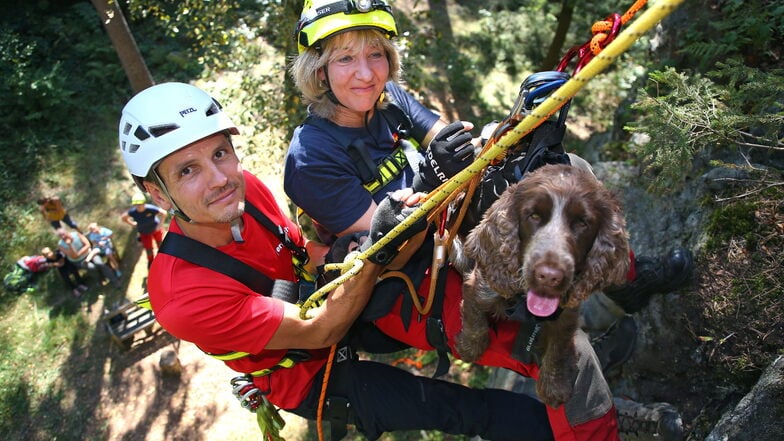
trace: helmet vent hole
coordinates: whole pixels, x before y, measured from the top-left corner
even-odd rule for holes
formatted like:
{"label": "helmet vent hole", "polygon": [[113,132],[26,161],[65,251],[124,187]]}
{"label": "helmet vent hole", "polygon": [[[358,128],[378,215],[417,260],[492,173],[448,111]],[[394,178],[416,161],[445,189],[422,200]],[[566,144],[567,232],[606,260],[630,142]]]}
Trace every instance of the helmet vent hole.
{"label": "helmet vent hole", "polygon": [[135,153],[140,147],[140,145],[138,144],[130,144],[130,148],[129,146],[128,151],[130,153]]}
{"label": "helmet vent hole", "polygon": [[165,125],[158,126],[148,128],[150,133],[153,137],[159,137],[165,134],[175,130],[179,128],[179,126],[175,124],[169,124]]}
{"label": "helmet vent hole", "polygon": [[150,134],[140,126],[134,131],[134,136],[138,139],[142,141],[143,141],[150,137]]}
{"label": "helmet vent hole", "polygon": [[131,124],[126,123],[123,128],[123,133],[124,135],[128,135],[130,133],[132,126]]}
{"label": "helmet vent hole", "polygon": [[213,100],[213,104],[208,108],[206,112],[206,116],[211,116],[217,114],[221,112],[221,107],[217,102]]}

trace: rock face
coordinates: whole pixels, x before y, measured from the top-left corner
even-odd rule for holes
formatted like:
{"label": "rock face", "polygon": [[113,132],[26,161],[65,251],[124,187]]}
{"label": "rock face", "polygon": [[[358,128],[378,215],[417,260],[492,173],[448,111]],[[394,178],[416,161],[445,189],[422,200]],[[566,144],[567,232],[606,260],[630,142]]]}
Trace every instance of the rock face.
{"label": "rock face", "polygon": [[743,441],[784,440],[784,356],[779,356],[764,372],[758,382],[746,396],[739,402],[735,408],[724,415],[704,441]]}

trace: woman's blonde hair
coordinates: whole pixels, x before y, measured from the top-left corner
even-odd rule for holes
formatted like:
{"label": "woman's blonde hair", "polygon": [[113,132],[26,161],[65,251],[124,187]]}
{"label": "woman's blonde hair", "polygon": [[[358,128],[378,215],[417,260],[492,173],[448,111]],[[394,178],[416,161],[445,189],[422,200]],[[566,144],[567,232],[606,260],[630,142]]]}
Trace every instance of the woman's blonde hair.
{"label": "woman's blonde hair", "polygon": [[[335,35],[323,42],[321,51],[311,47],[295,57],[289,69],[296,86],[302,94],[304,103],[309,106],[311,112],[323,118],[330,119],[334,116],[337,106],[326,94],[329,90],[326,82],[319,79],[319,72],[326,67],[334,53],[341,48],[350,47],[360,51],[367,46],[378,46],[385,51],[389,65],[389,80],[399,82],[402,75],[402,70],[398,50],[394,43],[379,31],[372,29],[360,29]],[[380,104],[383,108],[386,104],[386,100]]]}

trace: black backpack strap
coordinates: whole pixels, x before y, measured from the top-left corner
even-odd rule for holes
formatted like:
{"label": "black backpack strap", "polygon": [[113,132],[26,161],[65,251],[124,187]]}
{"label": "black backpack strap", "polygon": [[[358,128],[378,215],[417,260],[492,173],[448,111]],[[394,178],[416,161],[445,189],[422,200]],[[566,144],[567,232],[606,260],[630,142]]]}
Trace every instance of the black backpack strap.
{"label": "black backpack strap", "polygon": [[[242,283],[255,292],[267,296],[271,296],[294,303],[298,297],[292,297],[292,291],[296,291],[291,285],[295,282],[283,281],[273,281],[268,276],[236,258],[217,249],[180,234],[169,232],[160,247],[159,251],[226,275]],[[300,269],[297,265],[302,266],[307,262],[307,253],[305,249],[296,245],[290,238],[282,226],[277,225],[255,206],[246,200],[245,209],[256,221],[279,238],[284,245],[295,255],[298,276]]]}
{"label": "black backpack strap", "polygon": [[411,138],[411,133],[413,129],[413,124],[409,116],[394,102],[390,101],[385,108],[381,109],[379,112],[385,120],[393,133],[397,133],[400,138],[407,139]]}
{"label": "black backpack strap", "polygon": [[307,253],[306,249],[295,244],[291,239],[283,226],[276,224],[260,210],[248,201],[246,199],[245,204],[245,211],[249,213],[254,219],[278,237],[286,248],[296,255],[300,259],[307,262]]}
{"label": "black backpack strap", "polygon": [[228,276],[244,284],[255,292],[264,295],[271,295],[274,283],[270,278],[243,262],[217,249],[178,233],[169,232],[160,247],[159,251]]}

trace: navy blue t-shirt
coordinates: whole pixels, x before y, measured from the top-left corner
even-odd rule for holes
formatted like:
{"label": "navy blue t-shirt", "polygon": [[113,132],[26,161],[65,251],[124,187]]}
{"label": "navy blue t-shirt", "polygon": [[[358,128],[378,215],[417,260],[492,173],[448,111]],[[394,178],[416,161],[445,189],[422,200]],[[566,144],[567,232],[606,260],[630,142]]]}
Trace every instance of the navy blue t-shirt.
{"label": "navy blue t-shirt", "polygon": [[128,210],[127,214],[137,222],[136,228],[138,232],[142,234],[152,234],[158,227],[159,223],[159,219],[157,216],[161,209],[155,205],[151,204],[145,204],[145,209],[142,211],[137,211],[135,206]]}
{"label": "navy blue t-shirt", "polygon": [[[332,234],[343,231],[355,223],[367,210],[373,200],[379,202],[391,191],[412,186],[413,173],[410,165],[397,177],[373,195],[363,187],[359,169],[348,154],[347,145],[342,145],[341,140],[363,138],[374,163],[379,165],[396,147],[390,127],[380,112],[375,112],[366,128],[342,127],[328,121],[324,125],[304,124],[296,129],[290,143],[285,162],[284,179],[284,189],[290,200]],[[420,143],[439,118],[437,114],[423,106],[397,84],[390,82],[385,86],[391,99],[412,121],[411,137]],[[312,114],[311,118],[319,118]]]}

